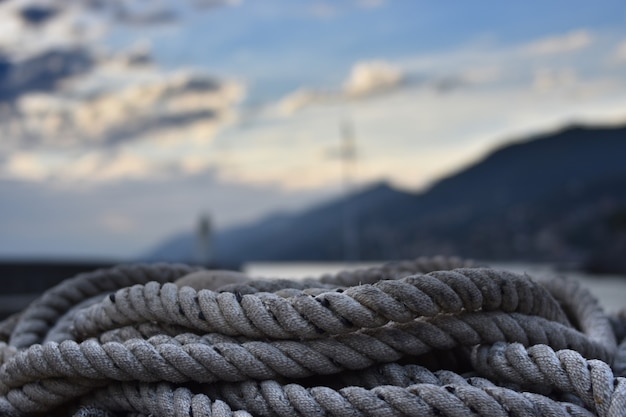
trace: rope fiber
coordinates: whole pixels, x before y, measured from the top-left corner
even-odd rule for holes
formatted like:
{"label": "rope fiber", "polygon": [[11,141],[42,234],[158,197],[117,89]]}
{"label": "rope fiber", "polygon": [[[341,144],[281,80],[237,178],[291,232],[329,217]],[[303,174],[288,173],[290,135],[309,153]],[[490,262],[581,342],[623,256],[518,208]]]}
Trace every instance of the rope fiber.
{"label": "rope fiber", "polygon": [[626,417],[626,310],[608,315],[586,289],[566,278],[536,277],[478,266],[469,261],[440,257],[419,259],[303,280],[255,279],[235,271],[211,271],[183,265],[124,265],[78,275],[47,291],[23,311],[0,322],[0,416],[141,417],[312,416],[486,416],[587,416]]}

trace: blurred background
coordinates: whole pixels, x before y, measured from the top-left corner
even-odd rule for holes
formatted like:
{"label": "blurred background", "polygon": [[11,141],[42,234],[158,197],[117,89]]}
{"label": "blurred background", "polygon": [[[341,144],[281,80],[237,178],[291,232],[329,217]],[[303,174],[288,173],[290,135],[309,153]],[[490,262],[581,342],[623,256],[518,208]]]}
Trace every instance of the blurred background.
{"label": "blurred background", "polygon": [[[626,8],[624,0],[499,2],[495,1],[451,2],[396,0],[289,1],[213,0],[82,0],[50,1],[6,0],[0,2],[0,267],[6,292],[37,291],[75,270],[132,261],[176,261],[238,268],[253,262],[347,262],[380,261],[440,254],[474,258],[484,261],[537,263],[592,273],[626,274]],[[17,278],[31,275],[45,281],[38,287]]]}

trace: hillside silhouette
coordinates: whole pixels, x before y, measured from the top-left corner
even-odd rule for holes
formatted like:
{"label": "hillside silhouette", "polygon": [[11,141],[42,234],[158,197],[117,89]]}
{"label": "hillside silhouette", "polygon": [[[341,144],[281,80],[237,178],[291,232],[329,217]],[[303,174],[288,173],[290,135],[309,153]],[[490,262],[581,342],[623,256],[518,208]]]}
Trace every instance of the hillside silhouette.
{"label": "hillside silhouette", "polygon": [[[344,259],[342,216],[344,205],[348,204],[358,229],[360,260],[404,259],[420,255],[455,255],[487,260],[547,261],[587,267],[597,271],[626,270],[626,263],[619,254],[626,253],[626,127],[595,127],[574,126],[555,132],[536,136],[496,149],[481,160],[439,181],[420,194],[397,190],[385,183],[375,184],[345,199],[334,200],[297,214],[272,216],[255,223],[218,232],[215,237],[216,258],[229,262],[260,261],[327,261]],[[165,241],[149,254],[150,259],[188,261],[193,251],[194,236],[190,231]]]}

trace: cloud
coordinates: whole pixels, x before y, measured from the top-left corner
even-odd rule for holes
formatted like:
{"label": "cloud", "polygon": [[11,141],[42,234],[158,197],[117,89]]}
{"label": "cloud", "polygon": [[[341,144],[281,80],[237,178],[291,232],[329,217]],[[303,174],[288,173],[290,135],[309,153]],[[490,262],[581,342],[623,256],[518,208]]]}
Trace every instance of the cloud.
{"label": "cloud", "polygon": [[81,3],[72,1],[64,2],[55,2],[53,9],[46,13],[40,4],[35,2],[24,2],[8,1],[0,4],[0,48],[5,56],[9,56],[14,60],[21,60],[53,50],[85,49],[103,37],[109,26],[107,20],[86,11]]}
{"label": "cloud", "polygon": [[[555,88],[558,83],[562,89],[567,82],[571,87],[576,85],[576,74],[572,74],[572,68],[580,65],[580,57],[592,43],[603,41],[606,45],[607,41],[583,29],[555,36],[536,40],[525,44],[502,47],[495,45],[470,45],[458,50],[389,61],[385,60],[360,61],[353,65],[341,88],[326,90],[303,87],[283,97],[277,105],[279,114],[288,116],[311,106],[332,105],[368,98],[376,99],[389,93],[393,93],[408,89],[419,90],[429,90],[438,94],[448,94],[469,88],[487,88],[504,87],[512,83],[530,83],[536,91]],[[536,60],[533,64],[534,68],[530,68],[529,55],[533,55]]]}
{"label": "cloud", "polygon": [[289,115],[313,104],[327,104],[350,100],[362,99],[367,97],[392,91],[402,86],[406,79],[405,75],[396,67],[390,63],[380,60],[359,62],[354,64],[347,78],[340,89],[334,90],[319,90],[302,88],[283,97],[278,103],[277,108],[282,115]]}
{"label": "cloud", "polygon": [[241,4],[243,0],[192,0],[192,5],[197,8],[202,9],[209,9],[218,7],[229,6],[237,6]]}
{"label": "cloud", "polygon": [[577,30],[566,34],[545,38],[531,43],[522,48],[528,53],[534,55],[546,55],[559,54],[571,52],[586,48],[592,44],[594,39],[590,32],[586,30]]}
{"label": "cloud", "polygon": [[[238,83],[221,81],[205,75],[192,73],[164,74],[159,76],[148,71],[145,75],[156,79],[140,84],[133,83],[88,96],[76,95],[27,94],[20,97],[16,106],[1,117],[0,134],[7,139],[0,147],[8,157],[5,169],[0,171],[6,177],[33,179],[51,178],[69,181],[109,181],[124,178],[139,178],[159,174],[185,173],[190,170],[186,157],[199,151],[211,141],[217,131],[234,120],[234,107],[241,98],[243,89]],[[45,162],[61,160],[62,164]],[[19,152],[32,152],[28,157]]]}
{"label": "cloud", "polygon": [[178,22],[185,13],[190,11],[195,12],[239,4],[238,0],[188,0],[183,2],[128,0],[73,0],[50,2],[45,2],[34,0],[0,1],[0,50],[18,56],[26,56],[53,48],[74,48],[88,45],[93,46],[113,30],[119,27],[145,29],[146,26],[157,27]]}
{"label": "cloud", "polygon": [[348,96],[355,97],[360,97],[387,91],[397,87],[404,81],[404,76],[398,68],[384,61],[371,61],[358,63],[353,67],[349,76],[344,85],[344,91]]}
{"label": "cloud", "polygon": [[70,49],[68,50],[49,50],[22,60],[13,60],[8,56],[0,57],[0,101],[12,101],[21,95],[36,92],[47,92],[55,90],[61,81],[70,77],[85,73],[92,69],[94,64],[92,56],[85,49]]}
{"label": "cloud", "polygon": [[58,9],[49,5],[39,4],[33,4],[31,5],[27,5],[21,9],[20,9],[19,13],[24,22],[31,25],[35,25],[35,26],[44,24],[51,19],[58,13]]}
{"label": "cloud", "polygon": [[466,88],[477,87],[493,84],[500,80],[503,75],[500,67],[492,65],[490,66],[470,66],[466,68],[460,68],[450,75],[436,75],[427,77],[425,76],[421,83],[421,87],[432,90],[440,94],[445,94]]}
{"label": "cloud", "polygon": [[[114,12],[115,19],[118,23],[122,23],[126,25],[139,26],[150,26],[175,23],[179,21],[179,16],[176,11],[158,6],[147,4],[141,9],[132,9],[123,5],[119,5]],[[135,5],[138,3],[130,3]]]}
{"label": "cloud", "polygon": [[308,89],[299,89],[282,98],[278,103],[278,108],[281,114],[288,115],[292,114],[310,105],[317,103],[328,103],[333,101],[340,100],[342,96],[340,92],[335,92],[329,91],[325,92]]}
{"label": "cloud", "polygon": [[[105,46],[108,32],[119,25],[132,26],[158,25],[174,21],[176,12],[173,4],[166,2],[143,2],[136,0],[79,0],[51,3],[24,0],[0,3],[0,171],[0,177],[38,181],[114,181],[125,178],[144,178],[154,175],[185,175],[209,167],[209,157],[189,158],[198,152],[206,156],[206,148],[217,132],[237,119],[236,108],[246,89],[239,81],[222,79],[194,70],[166,71],[157,66],[148,42],[140,42],[125,50],[111,53]],[[175,8],[196,7],[190,3]],[[219,2],[224,5],[234,2]]]}
{"label": "cloud", "polygon": [[[324,103],[329,96],[327,92],[343,93],[346,97],[351,90],[358,97],[358,92],[363,91],[364,96],[380,91],[409,88],[429,88],[441,92],[449,92],[460,88],[491,85],[519,80],[523,77],[534,77],[532,73],[536,67],[564,66],[591,67],[595,62],[585,62],[584,56],[600,59],[607,50],[612,48],[615,39],[608,36],[602,36],[583,29],[579,29],[548,38],[542,38],[526,43],[515,45],[499,45],[495,43],[472,43],[455,50],[389,60],[361,61],[355,63],[343,84],[343,88],[334,90],[313,89],[303,86],[294,97],[313,103],[317,100],[307,100],[320,95]],[[530,53],[535,55],[532,63],[528,61]],[[595,48],[587,48],[593,44]]]}
{"label": "cloud", "polygon": [[357,156],[354,182],[363,183],[385,179],[407,188],[417,189],[426,187],[436,179],[471,162],[508,139],[560,127],[573,121],[602,123],[609,118],[625,122],[626,84],[618,78],[612,81],[585,79],[580,75],[566,83],[568,76],[564,75],[560,84],[531,89],[527,83],[510,84],[503,88],[463,88],[446,95],[427,88],[403,89],[394,94],[382,95],[375,99],[319,105],[294,114],[281,121],[265,122],[252,129],[236,131],[227,140],[236,140],[240,151],[223,167],[220,160],[215,163],[226,178],[258,184],[280,184],[289,190],[310,189],[341,183],[341,162],[326,156],[341,147],[340,125],[343,115],[349,114],[354,126]]}
{"label": "cloud", "polygon": [[151,53],[151,45],[147,42],[143,41],[131,46],[129,49],[110,56],[106,61],[101,63],[101,66],[105,66],[111,69],[115,69],[128,72],[134,68],[152,65],[155,63]]}
{"label": "cloud", "polygon": [[[450,51],[385,61],[394,71],[378,70],[386,65],[364,66],[357,62],[343,84],[333,89],[302,88],[284,97],[277,105],[278,112],[267,111],[260,115],[258,122],[221,136],[218,141],[236,141],[239,153],[223,166],[216,160],[217,166],[226,178],[257,183],[278,183],[290,189],[312,188],[341,182],[341,163],[326,156],[338,150],[341,142],[340,123],[347,118],[353,120],[357,147],[357,181],[388,179],[411,188],[423,187],[461,164],[467,164],[508,138],[519,137],[576,122],[625,121],[626,86],[620,65],[605,65],[622,39],[590,34],[594,48],[579,47],[567,54],[543,53],[529,58],[527,45],[472,44]],[[362,87],[363,95],[349,95],[350,85]],[[352,84],[361,70],[363,82]],[[402,75],[377,78],[377,74]]]}
{"label": "cloud", "polygon": [[106,180],[112,177],[123,178],[135,178],[147,171],[146,162],[131,154],[116,154],[97,152],[93,152],[75,157],[70,161],[65,161],[61,158],[52,158],[48,155],[38,152],[19,152],[8,156],[5,166],[5,177],[15,179],[35,181],[50,180],[55,176],[60,177],[65,181],[83,181],[95,175],[101,180]]}
{"label": "cloud", "polygon": [[406,68],[383,60],[357,62],[353,65],[341,88],[333,90],[325,90],[306,88],[301,88],[285,96],[278,101],[277,107],[279,114],[289,116],[312,105],[335,105],[341,103],[382,96],[408,88],[423,88],[432,90],[438,93],[447,93],[462,88],[490,84],[498,81],[503,75],[501,67],[495,64],[469,65],[465,67],[455,68],[455,72],[448,75],[431,70],[432,74],[422,73],[422,69],[412,70],[409,65]]}
{"label": "cloud", "polygon": [[4,166],[4,172],[10,176],[20,178],[27,180],[35,181],[44,180],[47,176],[47,172],[38,159],[36,155],[24,152],[16,152],[7,157]]}
{"label": "cloud", "polygon": [[123,180],[161,180],[171,177],[181,177],[192,174],[197,174],[210,168],[210,164],[200,155],[189,155],[169,160],[165,158],[147,158],[141,153],[127,147],[125,148],[100,151],[76,152],[69,156],[62,153],[29,152],[25,151],[15,153],[7,156],[6,161],[0,174],[0,179],[36,182],[45,182],[57,184],[72,184],[76,186],[85,186],[108,183],[114,183]]}
{"label": "cloud", "polygon": [[137,27],[170,25],[181,21],[182,14],[181,9],[197,11],[207,11],[224,7],[241,5],[242,0],[188,0],[183,2],[169,1],[171,2],[158,1],[154,2],[138,0],[111,0],[102,2],[97,0],[78,0],[102,14],[107,15],[119,24]]}
{"label": "cloud", "polygon": [[115,152],[92,152],[82,156],[71,163],[63,165],[59,170],[55,170],[54,174],[64,181],[79,182],[85,179],[104,181],[123,179],[136,179],[147,178],[157,170],[155,169],[158,164],[139,155],[128,151],[119,151]]}

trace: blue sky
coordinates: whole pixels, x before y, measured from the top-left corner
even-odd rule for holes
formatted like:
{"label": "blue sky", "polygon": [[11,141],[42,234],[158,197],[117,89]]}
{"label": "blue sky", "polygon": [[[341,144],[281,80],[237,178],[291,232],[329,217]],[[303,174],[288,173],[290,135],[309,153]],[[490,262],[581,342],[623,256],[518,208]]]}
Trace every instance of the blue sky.
{"label": "blue sky", "polygon": [[111,0],[98,8],[90,1],[8,0],[0,3],[0,225],[0,256],[62,256],[133,257],[167,236],[192,228],[200,212],[210,212],[218,228],[255,220],[273,212],[301,209],[336,195],[341,191],[340,140],[339,126],[349,120],[356,134],[357,155],[353,181],[361,185],[383,180],[416,191],[476,160],[495,147],[533,133],[552,130],[574,122],[613,124],[626,122],[626,4],[622,1],[530,1],[526,2],[373,0],[329,1]]}
{"label": "blue sky", "polygon": [[451,2],[399,0],[363,2],[353,1],[319,2],[267,1],[220,9],[212,13],[193,16],[183,30],[166,33],[154,39],[160,45],[155,52],[160,62],[173,69],[183,63],[209,68],[224,74],[237,76],[250,82],[251,101],[260,98],[271,99],[274,94],[284,94],[303,83],[321,86],[340,82],[355,62],[368,59],[396,59],[456,49],[478,43],[504,46],[557,35],[579,29],[621,32],[626,18],[623,2],[611,1],[596,3],[577,1],[518,2],[508,3],[491,1]]}

